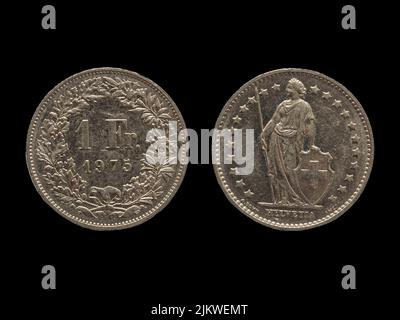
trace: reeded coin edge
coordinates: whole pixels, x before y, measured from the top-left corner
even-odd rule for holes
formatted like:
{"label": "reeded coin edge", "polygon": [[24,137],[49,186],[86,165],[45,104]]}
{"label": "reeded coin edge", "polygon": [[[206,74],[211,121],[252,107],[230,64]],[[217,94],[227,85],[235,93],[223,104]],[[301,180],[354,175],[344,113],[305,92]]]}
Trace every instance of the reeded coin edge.
{"label": "reeded coin edge", "polygon": [[365,166],[360,182],[351,196],[339,207],[322,218],[312,221],[304,223],[282,223],[270,220],[259,215],[246,206],[238,199],[230,188],[224,176],[222,168],[220,164],[220,155],[216,147],[216,164],[214,164],[214,170],[218,182],[229,201],[244,214],[265,226],[280,230],[295,231],[309,229],[326,224],[336,219],[344,213],[354,204],[361,194],[365,187],[371,172],[374,153],[374,146],[372,130],[366,114],[358,100],[353,96],[347,88],[333,79],[318,72],[306,69],[296,68],[283,68],[264,73],[252,79],[239,88],[231,97],[225,105],[220,115],[217,120],[215,127],[218,129],[223,129],[223,125],[228,113],[240,97],[253,88],[252,85],[263,78],[273,76],[282,73],[293,73],[294,76],[299,73],[304,73],[317,79],[325,82],[329,85],[340,91],[351,104],[353,106],[361,120],[366,137],[367,151]]}
{"label": "reeded coin edge", "polygon": [[75,74],[69,77],[61,82],[47,93],[40,103],[35,112],[30,123],[28,131],[26,147],[26,163],[33,183],[37,191],[45,202],[59,214],[71,221],[83,227],[96,230],[116,230],[128,228],[139,225],[150,219],[158,213],[172,200],[183,180],[187,166],[186,164],[179,164],[177,171],[176,178],[169,190],[160,202],[145,213],[138,217],[126,221],[115,223],[97,223],[83,219],[69,213],[58,205],[47,192],[40,181],[39,175],[35,167],[34,158],[34,143],[36,139],[38,124],[41,115],[46,109],[49,103],[55,96],[72,82],[80,79],[85,80],[87,76],[99,76],[109,74],[128,76],[145,83],[162,96],[164,100],[171,108],[173,114],[179,121],[178,125],[180,130],[186,127],[184,120],[177,107],[171,98],[164,90],[151,80],[135,72],[119,68],[105,67],[100,67],[86,70]]}

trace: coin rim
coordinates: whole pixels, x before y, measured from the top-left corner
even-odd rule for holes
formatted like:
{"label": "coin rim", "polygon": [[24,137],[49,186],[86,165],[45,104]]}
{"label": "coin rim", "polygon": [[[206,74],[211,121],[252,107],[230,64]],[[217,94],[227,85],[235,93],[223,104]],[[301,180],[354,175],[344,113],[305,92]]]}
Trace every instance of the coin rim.
{"label": "coin rim", "polygon": [[110,67],[99,67],[85,70],[74,74],[59,83],[46,94],[39,104],[35,111],[30,122],[27,135],[25,158],[30,177],[36,190],[44,201],[56,212],[73,223],[85,228],[95,230],[118,230],[125,229],[140,225],[152,218],[168,205],[175,195],[183,181],[187,168],[187,164],[179,163],[176,177],[171,186],[159,203],[146,212],[145,216],[135,221],[129,220],[122,223],[108,224],[94,223],[90,221],[80,218],[59,206],[42,184],[35,166],[34,159],[35,152],[34,148],[34,144],[37,134],[39,117],[46,109],[51,98],[59,93],[64,87],[68,86],[70,82],[74,81],[78,78],[84,78],[90,74],[97,75],[115,73],[118,75],[123,75],[137,79],[143,82],[164,97],[170,104],[171,108],[182,125],[182,129],[186,128],[181,112],[173,100],[161,87],[151,80],[143,76],[136,72],[120,68]]}
{"label": "coin rim", "polygon": [[[317,220],[304,223],[279,223],[272,221],[260,216],[244,205],[242,207],[239,200],[235,200],[235,195],[227,183],[221,180],[225,178],[222,172],[222,165],[215,163],[213,166],[218,183],[231,204],[244,214],[253,220],[263,225],[277,230],[290,231],[298,231],[310,229],[324,225],[335,220],[349,210],[358,199],[362,193],[369,179],[373,165],[374,157],[374,141],[372,129],[366,113],[361,104],[357,99],[346,87],[335,80],[319,72],[307,69],[299,68],[282,68],[263,73],[253,78],[240,87],[228,100],[224,106],[217,120],[215,127],[217,129],[223,118],[234,101],[247,91],[248,87],[252,85],[263,78],[282,73],[299,73],[305,73],[325,82],[341,92],[354,108],[358,115],[365,131],[367,143],[366,165],[362,173],[360,181],[355,190],[345,202],[332,212]],[[217,160],[220,158],[218,154]]]}

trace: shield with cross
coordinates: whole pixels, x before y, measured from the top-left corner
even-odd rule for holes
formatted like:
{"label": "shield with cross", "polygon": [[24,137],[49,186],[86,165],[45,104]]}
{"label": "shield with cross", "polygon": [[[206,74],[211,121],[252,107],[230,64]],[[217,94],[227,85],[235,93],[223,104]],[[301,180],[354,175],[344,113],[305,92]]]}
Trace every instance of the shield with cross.
{"label": "shield with cross", "polygon": [[322,152],[319,147],[313,147],[306,151],[301,151],[299,155],[299,162],[297,167],[293,170],[296,178],[299,190],[301,191],[303,195],[309,202],[311,204],[315,205],[321,200],[327,191],[334,177],[334,172],[331,167],[330,164],[333,158],[328,152]]}

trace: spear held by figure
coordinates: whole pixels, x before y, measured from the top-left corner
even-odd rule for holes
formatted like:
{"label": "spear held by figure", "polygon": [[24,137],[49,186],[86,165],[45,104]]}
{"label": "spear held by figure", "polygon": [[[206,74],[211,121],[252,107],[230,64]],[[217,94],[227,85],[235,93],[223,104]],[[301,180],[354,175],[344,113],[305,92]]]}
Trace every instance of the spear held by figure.
{"label": "spear held by figure", "polygon": [[272,200],[274,204],[275,202],[275,196],[274,192],[273,183],[274,177],[268,172],[269,168],[268,163],[268,158],[267,149],[268,147],[266,142],[263,136],[263,132],[264,128],[262,111],[261,110],[261,106],[259,94],[258,89],[259,88],[255,87],[255,91],[256,99],[258,107],[260,124],[261,128],[261,133],[260,137],[261,137],[262,148],[265,159],[267,166],[267,172],[270,184],[271,193],[272,195]]}

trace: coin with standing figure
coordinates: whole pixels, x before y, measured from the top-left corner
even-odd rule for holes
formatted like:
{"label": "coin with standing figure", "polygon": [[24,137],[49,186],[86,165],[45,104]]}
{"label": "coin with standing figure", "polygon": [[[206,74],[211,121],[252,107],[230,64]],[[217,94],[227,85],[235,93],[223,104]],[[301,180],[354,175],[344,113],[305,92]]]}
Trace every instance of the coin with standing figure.
{"label": "coin with standing figure", "polygon": [[[187,165],[177,162],[176,151],[180,146],[169,140],[176,138],[176,132],[185,128],[185,124],[177,107],[170,97],[155,83],[134,72],[115,68],[98,68],[81,72],[70,77],[59,84],[46,95],[36,110],[29,127],[26,150],[27,165],[34,185],[41,196],[55,211],[71,221],[84,227],[99,230],[109,230],[126,228],[140,224],[152,217],[168,204],[181,184]],[[166,156],[159,158],[157,148],[150,148],[157,143],[164,146]]]}
{"label": "coin with standing figure", "polygon": [[304,230],[325,224],[338,217],[350,208],[362,193],[370,174],[374,152],[372,131],[367,117],[360,103],[345,87],[334,80],[320,73],[308,70],[291,68],[272,71],[258,76],[245,84],[228,100],[217,121],[214,144],[215,158],[214,167],[218,181],[227,197],[240,211],[261,224],[281,230]]}

